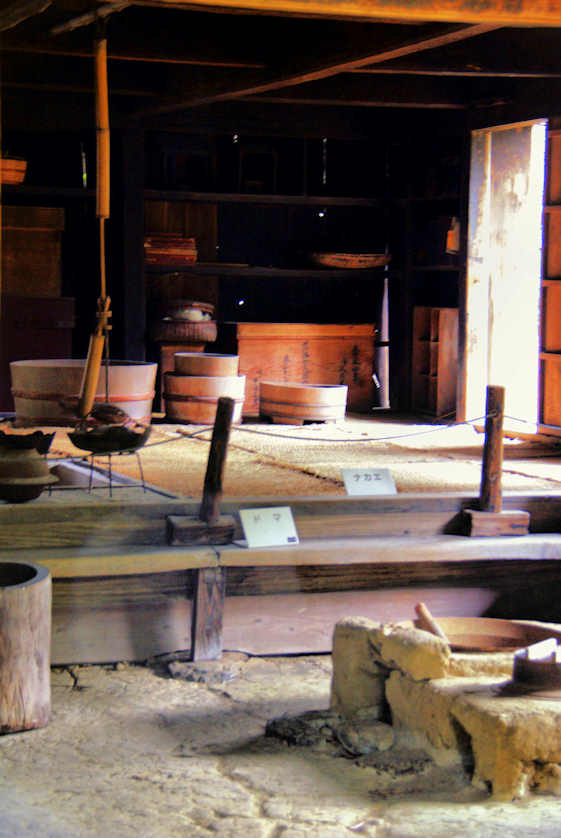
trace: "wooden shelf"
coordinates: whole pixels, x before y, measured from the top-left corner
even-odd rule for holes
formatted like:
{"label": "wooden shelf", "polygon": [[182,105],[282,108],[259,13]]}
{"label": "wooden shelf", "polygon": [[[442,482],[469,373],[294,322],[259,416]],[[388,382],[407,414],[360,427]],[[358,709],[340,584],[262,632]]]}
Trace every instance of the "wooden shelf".
{"label": "wooden shelf", "polygon": [[9,184],[3,184],[2,191],[7,195],[21,195],[27,197],[39,197],[85,199],[95,199],[96,195],[95,189],[84,188],[80,187],[55,187],[24,184],[19,185]]}
{"label": "wooden shelf", "polygon": [[410,196],[404,200],[414,203],[447,202],[454,201],[458,201],[460,196],[456,193],[451,193],[447,194],[428,196]]}
{"label": "wooden shelf", "polygon": [[414,308],[413,325],[412,368],[412,408],[436,416],[443,416],[454,412],[456,407],[457,350],[458,328],[458,310],[453,308],[439,308],[419,306]]}
{"label": "wooden shelf", "polygon": [[145,200],[207,203],[220,203],[309,206],[344,206],[373,207],[382,205],[381,199],[371,198],[343,196],[319,196],[267,194],[206,192],[197,192],[177,190],[144,189],[144,196]]}
{"label": "wooden shelf", "polygon": [[178,273],[206,276],[302,279],[371,279],[375,276],[380,277],[384,275],[384,268],[362,269],[334,269],[284,268],[252,266],[235,266],[227,264],[213,263],[197,263],[190,265],[179,266],[175,263],[161,265],[145,264],[145,273],[154,274]]}
{"label": "wooden shelf", "polygon": [[412,266],[412,272],[443,272],[452,271],[452,272],[460,270],[460,266],[453,264],[447,265],[437,264],[432,265],[424,265]]}

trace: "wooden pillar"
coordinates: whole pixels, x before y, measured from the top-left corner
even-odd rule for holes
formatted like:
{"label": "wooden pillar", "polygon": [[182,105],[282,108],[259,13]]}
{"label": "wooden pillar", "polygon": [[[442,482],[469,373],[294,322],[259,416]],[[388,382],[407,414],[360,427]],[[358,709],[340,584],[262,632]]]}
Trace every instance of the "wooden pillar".
{"label": "wooden pillar", "polygon": [[502,477],[503,455],[503,424],[505,391],[503,386],[488,386],[486,400],[485,440],[484,444],[480,493],[480,510],[490,512],[500,512],[502,508]]}
{"label": "wooden pillar", "polygon": [[222,651],[222,633],[226,575],[224,567],[204,568],[195,571],[195,579],[192,609],[191,638],[191,657],[192,661],[213,660],[220,658]]}
{"label": "wooden pillar", "polygon": [[[226,570],[222,567],[196,569],[192,609],[191,640],[191,660],[210,660],[219,658],[222,651],[222,628],[225,592]],[[199,520],[205,524],[208,532],[220,524],[220,504],[222,496],[223,476],[235,402],[231,397],[219,397],[204,484],[202,501],[199,513]],[[234,523],[228,518],[227,527],[230,539]]]}
{"label": "wooden pillar", "polygon": [[465,509],[467,534],[471,536],[526,535],[529,530],[529,512],[522,510],[502,510],[503,425],[505,392],[504,387],[488,385],[486,392],[486,408],[485,437],[483,453],[481,483],[478,509]]}

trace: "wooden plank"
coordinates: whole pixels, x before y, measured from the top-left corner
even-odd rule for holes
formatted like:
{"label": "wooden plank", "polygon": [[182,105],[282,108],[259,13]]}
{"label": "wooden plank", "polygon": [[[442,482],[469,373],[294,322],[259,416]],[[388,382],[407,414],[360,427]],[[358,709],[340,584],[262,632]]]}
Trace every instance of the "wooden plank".
{"label": "wooden plank", "polygon": [[53,581],[52,630],[52,645],[51,662],[56,665],[75,663],[100,663],[116,661],[144,661],[151,656],[189,648],[192,584],[188,573],[148,575],[139,579],[131,576],[102,579],[59,579]]}
{"label": "wooden plank", "polygon": [[546,249],[544,262],[545,274],[547,278],[561,277],[561,245],[558,243],[561,235],[561,212],[555,211],[548,211],[544,217],[545,237]]}
{"label": "wooden plank", "polygon": [[[51,498],[45,493],[30,505],[0,504],[0,547],[3,551],[75,549],[86,555],[94,551],[119,555],[151,548],[168,550],[171,556],[174,548],[168,548],[166,523],[168,516],[198,517],[200,501],[191,498],[125,503],[115,496],[112,502],[94,495],[90,504],[72,499],[72,504],[57,502],[54,491]],[[458,493],[420,493],[365,498],[342,496],[310,498],[287,496],[222,499],[221,514],[237,516],[240,509],[258,506],[291,506],[301,540],[350,537],[404,536],[425,537],[443,534],[462,534],[462,510],[477,507],[477,496]],[[524,509],[530,512],[532,533],[557,533],[561,517],[561,492],[524,494],[505,494],[502,501],[505,509]],[[234,534],[236,538],[243,536],[239,525]]]}
{"label": "wooden plank", "polygon": [[233,539],[237,526],[237,522],[233,516],[218,516],[213,523],[207,523],[197,518],[185,516],[168,516],[167,523],[168,541],[171,546],[203,544],[229,544]]}
{"label": "wooden plank", "polygon": [[191,660],[213,660],[219,658],[222,652],[222,631],[226,576],[225,568],[217,567],[215,568],[206,568],[195,571],[195,582],[193,600],[191,635]]}
{"label": "wooden plank", "polygon": [[424,587],[418,588],[397,588],[381,591],[346,591],[334,593],[299,594],[226,598],[223,634],[223,649],[240,651],[255,655],[332,653],[334,626],[340,620],[353,615],[377,621],[388,622],[413,619],[415,604],[421,599],[429,604],[433,615],[480,616],[496,601],[496,593],[488,589],[476,588]]}
{"label": "wooden plank", "polygon": [[300,206],[353,206],[376,207],[382,205],[379,198],[352,197],[344,196],[294,195],[236,193],[196,192],[184,190],[169,190],[148,189],[144,190],[144,198],[146,202],[170,202],[175,201],[218,204],[225,203],[249,203]]}
{"label": "wooden plank", "polygon": [[7,550],[72,547],[83,548],[134,545],[166,545],[166,517],[175,513],[183,513],[185,508],[181,501],[172,500],[161,502],[127,503],[115,498],[112,502],[92,500],[90,504],[78,502],[62,504],[45,493],[31,505],[19,506],[8,504],[0,504],[0,548]]}
{"label": "wooden plank", "polygon": [[[485,4],[477,0],[421,0],[343,0],[217,0],[147,0],[152,6],[216,8],[234,10],[251,10],[262,13],[279,13],[310,17],[316,16],[325,17],[357,18],[367,20],[422,22],[435,21],[471,23],[475,22],[490,23],[500,26],[538,26],[561,27],[561,0],[519,0],[515,3],[504,0],[486,0]],[[135,0],[135,5],[142,5],[145,0]]]}
{"label": "wooden plank", "polygon": [[418,586],[476,586],[507,590],[524,589],[529,575],[547,585],[557,585],[561,568],[561,558],[515,558],[504,557],[495,549],[495,557],[479,558],[454,557],[442,554],[440,558],[429,557],[412,559],[406,549],[397,561],[386,555],[384,559],[374,560],[372,556],[364,562],[329,563],[329,557],[324,553],[323,563],[291,566],[278,565],[228,566],[226,596],[260,596],[280,594],[313,593],[361,590],[392,590],[397,587]]}
{"label": "wooden plank", "polygon": [[[215,549],[203,546],[195,546],[188,551],[184,549],[162,548],[158,549],[121,547],[118,551],[67,548],[55,549],[25,550],[25,556],[46,566],[50,569],[53,579],[64,580],[125,577],[135,577],[171,574],[206,567],[215,567],[219,563]],[[16,551],[12,556],[18,556]]]}
{"label": "wooden plank", "polygon": [[528,512],[523,510],[512,510],[484,511],[468,509],[465,514],[467,518],[467,535],[474,536],[527,535],[529,527],[530,517]]}
{"label": "wooden plank", "polygon": [[309,565],[324,565],[378,563],[397,565],[413,562],[429,562],[478,560],[485,559],[559,559],[561,555],[561,538],[557,535],[529,535],[523,539],[517,536],[501,536],[478,539],[444,535],[424,538],[345,538],[325,540],[309,540],[290,547],[244,548],[235,545],[216,548],[221,566],[232,567],[272,566],[285,568]]}
{"label": "wooden plank", "polygon": [[28,18],[41,13],[51,5],[52,0],[16,0],[3,8],[0,12],[0,32],[1,32],[16,26]]}

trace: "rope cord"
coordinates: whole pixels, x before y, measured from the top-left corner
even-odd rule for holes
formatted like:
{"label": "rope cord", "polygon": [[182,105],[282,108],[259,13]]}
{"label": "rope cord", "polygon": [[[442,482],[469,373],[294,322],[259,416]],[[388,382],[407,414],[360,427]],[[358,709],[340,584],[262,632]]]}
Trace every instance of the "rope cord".
{"label": "rope cord", "polygon": [[[444,427],[395,435],[380,437],[365,437],[344,439],[322,438],[285,434],[281,434],[239,426],[235,427],[236,431],[262,436],[300,441],[311,441],[323,443],[358,443],[388,441],[399,439],[410,438],[427,434],[443,432],[453,427],[470,426],[487,418],[484,414],[483,416],[460,423],[447,423]],[[198,438],[200,434],[208,433],[214,428],[211,424],[192,432],[180,430],[176,432],[187,438]],[[166,441],[147,443],[144,447],[161,444]],[[210,443],[211,439],[203,439]],[[176,441],[177,437],[169,441]]]}

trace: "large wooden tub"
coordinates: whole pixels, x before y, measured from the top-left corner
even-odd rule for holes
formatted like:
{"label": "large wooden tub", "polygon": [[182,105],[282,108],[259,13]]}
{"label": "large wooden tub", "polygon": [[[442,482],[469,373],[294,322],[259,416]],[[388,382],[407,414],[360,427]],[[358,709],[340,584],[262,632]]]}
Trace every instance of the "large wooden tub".
{"label": "large wooden tub", "polygon": [[[44,359],[15,361],[10,363],[13,396],[15,408],[15,423],[20,426],[55,425],[73,425],[78,420],[76,411],[85,361],[80,359]],[[132,419],[147,424],[151,421],[157,363],[126,361],[110,361],[108,371],[109,401],[126,412]],[[95,399],[97,403],[107,401],[106,386],[106,367],[103,363],[99,376]]]}

